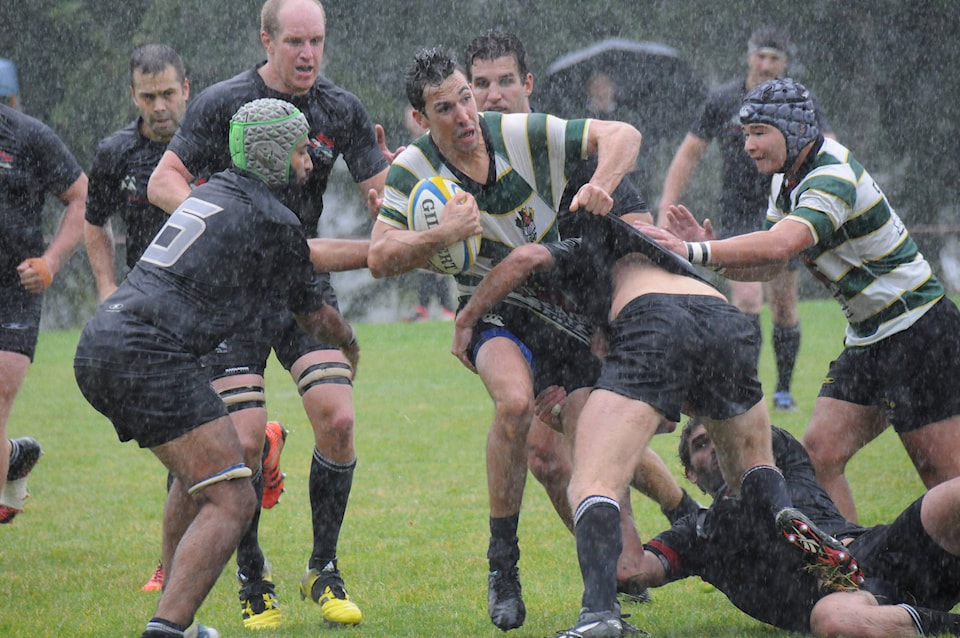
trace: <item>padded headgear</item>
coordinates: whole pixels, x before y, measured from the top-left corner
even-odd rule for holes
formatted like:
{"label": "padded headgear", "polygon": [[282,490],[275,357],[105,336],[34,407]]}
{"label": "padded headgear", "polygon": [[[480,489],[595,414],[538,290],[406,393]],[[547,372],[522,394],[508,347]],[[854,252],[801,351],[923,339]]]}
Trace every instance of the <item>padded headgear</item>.
{"label": "padded headgear", "polygon": [[815,108],[808,90],[802,85],[789,78],[780,78],[761,83],[749,92],[742,101],[739,116],[742,125],[755,124],[766,124],[777,128],[783,135],[786,141],[786,161],[778,172],[784,172],[792,166],[805,146],[819,137],[820,131],[816,122]]}
{"label": "padded headgear", "polygon": [[289,182],[290,162],[295,148],[309,132],[309,126],[305,117],[295,106],[283,100],[270,98],[255,100],[243,105],[231,119],[229,137],[231,158],[235,166],[259,176],[270,187],[284,186]]}

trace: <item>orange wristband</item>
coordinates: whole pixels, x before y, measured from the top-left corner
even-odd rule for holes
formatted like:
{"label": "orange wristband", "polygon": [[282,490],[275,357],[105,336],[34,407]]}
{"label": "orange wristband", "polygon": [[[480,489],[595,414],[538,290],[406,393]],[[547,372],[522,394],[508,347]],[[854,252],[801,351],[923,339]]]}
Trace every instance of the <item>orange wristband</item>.
{"label": "orange wristband", "polygon": [[46,259],[42,257],[35,258],[29,258],[25,260],[29,267],[39,274],[42,282],[43,288],[46,289],[51,285],[53,277]]}

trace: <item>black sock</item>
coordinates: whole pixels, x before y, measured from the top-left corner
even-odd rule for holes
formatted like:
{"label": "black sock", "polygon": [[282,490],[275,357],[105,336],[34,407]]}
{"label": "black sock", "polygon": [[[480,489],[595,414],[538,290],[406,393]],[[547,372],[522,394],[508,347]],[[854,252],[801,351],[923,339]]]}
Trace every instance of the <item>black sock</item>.
{"label": "black sock", "polygon": [[692,498],[686,490],[681,488],[683,495],[679,504],[672,509],[668,510],[661,508],[662,513],[666,516],[671,525],[682,518],[691,513],[698,512],[701,506],[696,500]]}
{"label": "black sock", "polygon": [[323,457],[315,447],[312,460],[309,481],[309,495],[311,507],[314,542],[313,552],[308,566],[321,571],[328,563],[337,561],[337,545],[352,485],[353,474],[357,463],[356,459],[347,464],[338,464]]}
{"label": "black sock", "polygon": [[937,610],[909,605],[905,603],[896,605],[908,611],[920,635],[937,635],[948,634],[954,636],[960,636],[960,615]]}
{"label": "black sock", "polygon": [[616,610],[617,600],[617,561],[622,549],[622,537],[620,527],[620,509],[616,500],[601,496],[591,496],[584,500],[578,507],[574,518],[577,553],[584,585],[582,607],[593,612]]}
{"label": "black sock", "polygon": [[767,509],[775,516],[780,510],[792,506],[792,500],[787,489],[784,478],[779,469],[773,466],[756,466],[746,471],[741,480],[741,495],[745,502]]}
{"label": "black sock", "polygon": [[261,502],[264,486],[264,481],[261,467],[250,479],[254,487],[257,500],[257,506],[250,523],[239,542],[236,553],[236,557],[238,568],[238,577],[242,583],[252,580],[259,580],[263,575],[265,558],[258,541],[258,530],[261,511]]}
{"label": "black sock", "polygon": [[801,332],[800,323],[790,327],[773,325],[773,345],[778,375],[776,391],[790,391],[792,377],[799,351],[801,338]]}
{"label": "black sock", "polygon": [[140,638],[182,638],[186,627],[154,616],[147,624],[146,629]]}
{"label": "black sock", "polygon": [[497,571],[512,568],[519,560],[520,553],[517,534],[519,522],[519,513],[512,516],[497,518],[491,517],[489,521],[490,533],[490,540],[487,555],[490,571]]}

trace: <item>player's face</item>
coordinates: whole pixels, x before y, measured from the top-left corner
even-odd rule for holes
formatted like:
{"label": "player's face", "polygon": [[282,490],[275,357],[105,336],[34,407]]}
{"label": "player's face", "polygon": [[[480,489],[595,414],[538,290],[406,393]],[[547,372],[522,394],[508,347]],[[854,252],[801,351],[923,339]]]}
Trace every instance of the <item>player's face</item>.
{"label": "player's face", "polygon": [[779,172],[786,161],[786,141],[782,133],[775,127],[765,124],[749,124],[743,127],[744,137],[744,149],[755,163],[759,172],[769,175]]}
{"label": "player's face", "polygon": [[312,161],[309,154],[310,143],[309,139],[305,138],[296,146],[291,157],[290,167],[291,171],[291,177],[299,184],[305,183],[308,174],[313,168]]}
{"label": "player's face", "polygon": [[525,78],[521,78],[516,57],[509,55],[491,60],[475,60],[472,65],[472,86],[476,102],[480,111],[495,111],[505,113],[530,113],[529,98],[533,88],[533,76],[529,72]]}
{"label": "player's face", "polygon": [[171,140],[178,127],[186,107],[186,103],[189,96],[189,83],[185,77],[181,83],[174,67],[169,65],[159,74],[144,74],[139,70],[135,70],[132,77],[131,96],[142,118],[141,130],[150,140],[166,143]]}
{"label": "player's face", "polygon": [[713,495],[724,483],[714,445],[704,426],[698,424],[693,431],[689,439],[690,462],[692,473],[687,475],[706,493]]}
{"label": "player's face", "polygon": [[481,141],[478,112],[473,93],[464,75],[459,71],[455,71],[438,86],[427,86],[424,91],[425,105],[423,116],[424,123],[429,127],[432,137],[441,151],[449,157],[470,155],[480,147]]}
{"label": "player's face", "polygon": [[778,78],[783,77],[787,67],[787,59],[785,55],[779,52],[769,49],[765,49],[750,54],[748,61],[748,75],[746,85],[749,90],[760,83]]}
{"label": "player's face", "polygon": [[268,62],[280,85],[278,89],[291,95],[301,95],[310,90],[320,73],[323,57],[325,38],[325,22],[322,10],[313,2],[295,0],[285,4],[278,12],[279,30],[275,37],[263,32],[260,37],[266,51]]}

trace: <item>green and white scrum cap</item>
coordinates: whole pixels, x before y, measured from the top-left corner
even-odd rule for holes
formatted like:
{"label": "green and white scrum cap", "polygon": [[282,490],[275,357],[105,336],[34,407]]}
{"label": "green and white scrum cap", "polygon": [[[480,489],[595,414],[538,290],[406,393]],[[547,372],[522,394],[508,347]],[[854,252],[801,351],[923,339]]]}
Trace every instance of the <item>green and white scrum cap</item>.
{"label": "green and white scrum cap", "polygon": [[304,115],[293,105],[283,100],[271,98],[263,98],[246,103],[230,118],[229,145],[234,166],[259,176],[269,187],[285,186],[289,182],[290,164],[294,149],[309,132],[309,125]]}

